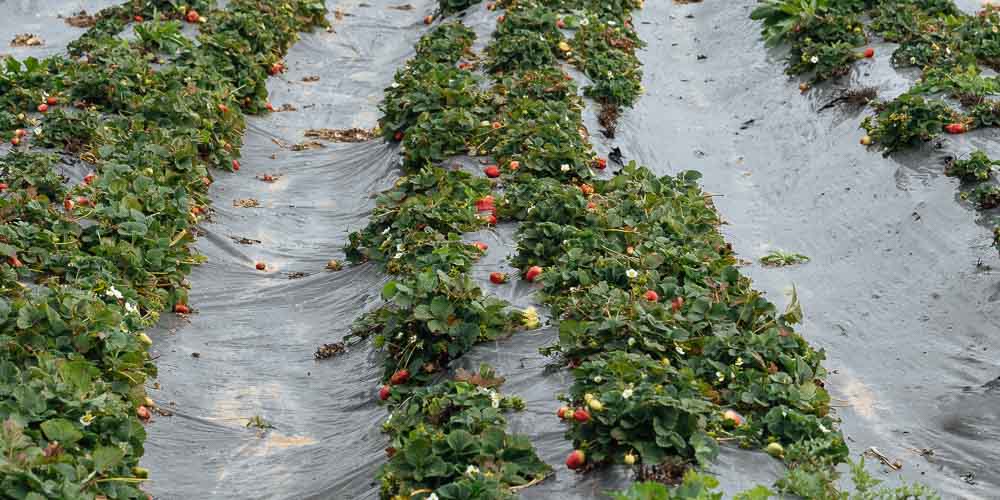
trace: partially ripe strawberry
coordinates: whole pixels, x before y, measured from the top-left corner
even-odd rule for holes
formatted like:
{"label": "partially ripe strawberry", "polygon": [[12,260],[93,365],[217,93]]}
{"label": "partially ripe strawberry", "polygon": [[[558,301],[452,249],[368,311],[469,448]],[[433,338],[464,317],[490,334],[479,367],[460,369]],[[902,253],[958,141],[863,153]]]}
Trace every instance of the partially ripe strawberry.
{"label": "partially ripe strawberry", "polygon": [[144,22],[144,20],[143,16],[138,15],[134,16],[134,22],[140,23]]}
{"label": "partially ripe strawberry", "polygon": [[566,27],[566,25],[563,19],[562,18],[558,18],[556,24],[557,24],[557,28],[562,29]]}
{"label": "partially ripe strawberry", "polygon": [[88,173],[83,179],[84,184],[90,185],[96,178],[96,174],[94,173]]}
{"label": "partially ripe strawberry", "polygon": [[235,171],[239,171],[240,169],[240,164],[239,160],[235,159],[233,159],[232,162],[232,169]]}
{"label": "partially ripe strawberry", "polygon": [[868,135],[864,135],[859,141],[861,145],[868,146],[872,144],[872,138]]}
{"label": "partially ripe strawberry", "polygon": [[9,188],[8,184],[4,183],[0,183],[0,192],[2,192],[8,189]]}
{"label": "partially ripe strawberry", "polygon": [[406,383],[410,379],[410,375],[409,370],[403,369],[395,372],[390,378],[390,382],[394,385],[398,385]]}
{"label": "partially ripe strawberry", "polygon": [[482,242],[475,242],[474,244],[477,248],[479,250],[482,252],[486,252],[488,249],[488,245]]}
{"label": "partially ripe strawberry", "polygon": [[227,113],[228,111],[228,107],[224,104],[219,103],[218,108],[222,113]]}
{"label": "partially ripe strawberry", "polygon": [[506,277],[503,273],[497,272],[492,272],[490,275],[490,281],[495,284],[502,284],[506,282]]}
{"label": "partially ripe strawberry", "polygon": [[604,158],[598,158],[595,163],[595,167],[601,170],[605,169],[607,166],[607,160]]}
{"label": "partially ripe strawberry", "polygon": [[511,161],[509,165],[510,170],[515,171],[519,170],[520,165],[519,161],[514,160],[516,161]]}
{"label": "partially ripe strawberry", "polygon": [[733,425],[737,427],[743,425],[744,419],[740,414],[735,411],[731,409],[727,409],[723,414],[723,419],[733,423]]}
{"label": "partially ripe strawberry", "polygon": [[279,62],[275,62],[269,67],[268,72],[271,76],[277,75],[284,72],[285,68],[283,64]]}
{"label": "partially ripe strawberry", "polygon": [[10,265],[14,268],[19,268],[23,267],[23,263],[19,260],[19,258],[15,256],[10,256],[12,257],[8,257],[7,261],[9,265]]}
{"label": "partially ripe strawberry", "polygon": [[189,314],[190,312],[190,308],[186,305],[182,303],[179,303],[174,306],[174,312],[178,314]]}
{"label": "partially ripe strawberry", "polygon": [[679,312],[683,306],[684,302],[684,301],[683,297],[676,297],[672,300],[671,305],[671,307],[674,313],[675,312]]}
{"label": "partially ripe strawberry", "polygon": [[870,47],[865,49],[864,53],[863,53],[865,58],[870,58],[874,57],[875,52],[873,48]]}
{"label": "partially ripe strawberry", "polygon": [[564,419],[569,418],[571,409],[563,405],[563,407],[560,407],[557,411],[557,415],[560,419]]}
{"label": "partially ripe strawberry", "polygon": [[593,194],[594,192],[594,188],[590,185],[585,183],[580,185],[580,189],[584,196],[589,196]]}
{"label": "partially ripe strawberry", "polygon": [[139,406],[137,409],[137,415],[141,420],[145,421],[151,419],[151,414],[148,408],[144,406]]}
{"label": "partially ripe strawberry", "polygon": [[21,140],[19,137],[15,136],[10,141],[11,145],[13,146],[17,146],[20,144]]}
{"label": "partially ripe strawberry", "polygon": [[262,271],[266,270],[266,264],[262,262],[258,262],[255,264],[255,268],[258,270]]}
{"label": "partially ripe strawberry", "polygon": [[190,23],[195,23],[199,21],[200,17],[199,13],[195,9],[191,9],[186,12],[185,20]]}
{"label": "partially ripe strawberry", "polygon": [[587,209],[590,210],[596,209],[597,205],[596,203],[592,201],[588,201],[587,205]]}
{"label": "partially ripe strawberry", "polygon": [[590,419],[590,413],[586,409],[582,408],[577,408],[573,414],[573,417],[577,422],[584,423],[588,422]]}
{"label": "partially ripe strawberry", "polygon": [[424,17],[423,21],[425,25],[429,25],[432,24],[433,20],[433,16],[429,15],[428,15]]}
{"label": "partially ripe strawberry", "polygon": [[265,103],[265,107],[268,111],[272,112],[276,111],[275,110],[273,106],[270,102]]}
{"label": "partially ripe strawberry", "polygon": [[658,302],[659,298],[659,297],[656,291],[652,290],[649,290],[645,292],[644,296],[647,301],[652,302]]}
{"label": "partially ripe strawberry", "polygon": [[496,178],[500,176],[500,171],[496,165],[490,165],[484,169],[485,175],[490,178]]}
{"label": "partially ripe strawberry", "polygon": [[542,273],[542,268],[538,266],[531,266],[526,273],[525,277],[528,282],[534,282]]}
{"label": "partially ripe strawberry", "polygon": [[584,466],[586,462],[586,456],[582,450],[575,450],[571,452],[566,460],[566,465],[569,469],[574,470]]}
{"label": "partially ripe strawberry", "polygon": [[48,96],[46,100],[46,104],[50,106],[53,106],[58,104],[58,98],[54,96]]}
{"label": "partially ripe strawberry", "polygon": [[37,110],[41,113],[45,113],[49,110],[49,105],[45,103],[41,103],[43,104],[38,105]]}
{"label": "partially ripe strawberry", "polygon": [[75,205],[74,201],[70,199],[66,198],[68,199],[65,199],[63,205],[66,211],[72,211]]}
{"label": "partially ripe strawberry", "polygon": [[497,22],[500,23],[504,22],[505,18],[505,15],[501,15],[497,18]]}
{"label": "partially ripe strawberry", "polygon": [[28,132],[24,129],[16,129],[15,132],[15,136],[18,137],[22,138],[26,136]]}
{"label": "partially ripe strawberry", "polygon": [[496,225],[498,221],[496,215],[490,214],[485,219],[488,225]]}
{"label": "partially ripe strawberry", "polygon": [[380,400],[385,401],[389,398],[391,394],[391,390],[389,386],[385,385],[384,385],[380,388],[379,392],[379,396]]}
{"label": "partially ripe strawberry", "polygon": [[78,196],[75,201],[77,205],[82,206],[87,206],[91,205],[91,203],[89,199],[85,197],[81,196]]}
{"label": "partially ripe strawberry", "polygon": [[494,121],[496,122],[492,122],[491,126],[494,130],[498,129],[502,127],[502,124],[499,122]]}

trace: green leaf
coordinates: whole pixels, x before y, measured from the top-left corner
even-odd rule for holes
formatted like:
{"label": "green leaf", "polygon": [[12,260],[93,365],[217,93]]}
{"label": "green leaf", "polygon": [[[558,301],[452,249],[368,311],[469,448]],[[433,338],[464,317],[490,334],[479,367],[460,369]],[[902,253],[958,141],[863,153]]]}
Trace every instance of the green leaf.
{"label": "green leaf", "polygon": [[94,466],[96,471],[102,472],[119,464],[124,456],[124,451],[117,447],[103,446],[99,446],[93,453]]}
{"label": "green leaf", "polygon": [[51,441],[57,441],[65,445],[71,445],[82,439],[83,435],[76,427],[72,421],[61,419],[54,419],[43,422],[40,427],[47,438]]}

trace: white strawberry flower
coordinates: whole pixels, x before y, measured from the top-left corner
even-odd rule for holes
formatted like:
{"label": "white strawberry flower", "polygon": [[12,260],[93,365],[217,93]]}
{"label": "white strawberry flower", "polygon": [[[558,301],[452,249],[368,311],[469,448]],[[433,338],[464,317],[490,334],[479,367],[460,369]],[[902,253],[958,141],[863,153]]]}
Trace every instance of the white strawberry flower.
{"label": "white strawberry flower", "polygon": [[812,64],[816,64],[820,61],[819,60],[818,56],[813,56],[809,59]]}
{"label": "white strawberry flower", "polygon": [[637,278],[639,273],[636,270],[632,269],[628,269],[625,274],[629,279],[633,279]]}
{"label": "white strawberry flower", "polygon": [[123,297],[122,293],[113,286],[111,286],[105,293],[106,296],[112,297],[116,299],[122,299]]}
{"label": "white strawberry flower", "polygon": [[560,168],[561,171],[564,172],[568,172],[572,169],[571,168],[568,164],[562,164]]}
{"label": "white strawberry flower", "polygon": [[467,470],[466,468],[465,474],[469,476],[474,476],[474,475],[479,473],[480,469],[477,467],[473,465],[468,465]]}

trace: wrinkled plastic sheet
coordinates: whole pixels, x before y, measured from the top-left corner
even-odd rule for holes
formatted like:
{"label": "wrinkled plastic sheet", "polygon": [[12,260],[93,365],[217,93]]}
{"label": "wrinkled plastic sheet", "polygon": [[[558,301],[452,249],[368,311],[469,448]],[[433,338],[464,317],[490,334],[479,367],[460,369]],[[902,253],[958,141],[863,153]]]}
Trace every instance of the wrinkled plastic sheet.
{"label": "wrinkled plastic sheet", "polygon": [[[884,98],[901,93],[917,75],[893,70],[889,61],[893,45],[875,44],[876,59],[861,63],[844,82],[823,85],[803,95],[782,72],[784,51],[765,49],[748,15],[754,0],[679,5],[663,0],[636,13],[637,30],[650,45],[642,52],[647,92],[636,108],[623,114],[616,140],[591,137],[600,153],[614,148],[663,175],[696,168],[728,224],[723,229],[741,257],[753,261],[775,248],[805,253],[811,263],[777,270],[750,263],[745,270],[780,308],[794,283],[805,310],[804,336],[828,352],[829,388],[854,456],[873,446],[903,466],[896,472],[868,458],[868,470],[889,484],[918,480],[935,487],[947,498],[996,498],[1000,479],[1000,401],[997,360],[1000,287],[995,270],[996,252],[989,247],[992,214],[981,215],[959,197],[958,182],[942,175],[942,158],[979,148],[1000,156],[995,130],[976,131],[886,159],[858,146],[860,113],[837,109],[815,112],[845,85],[878,85]],[[152,470],[148,489],[158,498],[323,499],[377,498],[375,475],[387,443],[379,428],[387,413],[375,403],[381,363],[366,344],[325,362],[312,358],[318,345],[340,340],[360,313],[377,306],[385,275],[369,264],[329,273],[324,268],[329,259],[341,259],[348,232],[365,226],[375,193],[389,187],[398,176],[398,150],[378,140],[299,151],[286,147],[303,141],[306,128],[374,127],[382,92],[426,29],[421,20],[437,2],[411,1],[412,10],[396,9],[403,1],[328,1],[333,31],[305,34],[287,58],[289,73],[270,81],[273,104],[297,109],[250,119],[240,173],[218,173],[210,192],[215,208],[196,246],[209,260],[190,276],[193,313],[187,320],[168,314],[151,334],[160,375],[151,397],[172,416],[156,416],[150,425],[144,465]],[[528,410],[510,417],[512,431],[527,434],[556,474],[520,494],[527,499],[590,499],[627,485],[632,478],[620,467],[580,477],[561,466],[570,446],[555,415],[557,396],[572,380],[566,372],[547,372],[538,348],[556,341],[551,327],[478,346],[454,366],[472,368],[487,361],[508,379],[503,391],[524,397]],[[85,9],[92,13],[112,2],[0,0],[2,43],[25,31],[41,35],[43,47],[0,49],[17,57],[51,55],[81,34],[56,17]],[[468,235],[491,246],[474,271],[485,288],[521,307],[534,303],[533,286],[517,280],[502,286],[488,285],[488,272],[510,270],[504,259],[513,251],[515,225]],[[730,494],[781,476],[783,465],[761,453],[727,446],[711,470]],[[486,41],[496,15],[479,5],[463,19]],[[275,426],[265,433],[246,425],[256,415]],[[589,130],[599,130],[591,109],[586,116]],[[255,176],[279,175],[277,182],[264,183]],[[258,208],[240,208],[248,199],[259,202]],[[268,264],[266,273],[253,269],[256,261]]]}

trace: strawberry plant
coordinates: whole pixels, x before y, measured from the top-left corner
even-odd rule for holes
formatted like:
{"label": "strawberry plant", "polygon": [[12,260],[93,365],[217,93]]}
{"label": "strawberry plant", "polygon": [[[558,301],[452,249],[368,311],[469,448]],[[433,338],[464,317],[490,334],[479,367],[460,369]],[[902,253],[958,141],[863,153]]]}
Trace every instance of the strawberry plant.
{"label": "strawberry plant", "polygon": [[968,158],[956,159],[949,161],[945,171],[946,175],[957,177],[964,181],[983,181],[987,180],[992,176],[993,168],[998,165],[1000,165],[1000,161],[992,160],[982,150],[977,150],[970,154]]}
{"label": "strawberry plant", "polygon": [[[9,459],[0,466],[0,489],[19,498],[139,498],[147,472],[137,466],[146,436],[142,426],[151,416],[143,383],[156,371],[146,351],[151,341],[141,330],[154,324],[163,309],[186,310],[185,276],[203,259],[192,251],[193,207],[205,205],[210,167],[229,167],[238,155],[245,121],[233,99],[240,89],[255,87],[239,76],[260,59],[284,53],[300,32],[324,24],[322,6],[308,1],[289,1],[279,8],[254,0],[233,0],[225,10],[214,10],[208,2],[195,2],[208,15],[197,46],[180,37],[177,23],[152,21],[137,29],[135,41],[114,36],[137,14],[154,19],[158,11],[175,20],[185,13],[166,1],[133,1],[101,12],[97,24],[70,48],[83,58],[6,59],[0,69],[0,125],[20,128],[11,135],[26,142],[0,159],[0,254],[0,340],[0,440]],[[85,162],[92,170],[80,184],[60,175],[59,161]],[[227,20],[259,18],[263,11],[271,14],[269,26],[234,32]],[[224,55],[228,65],[223,70],[215,49],[225,42],[244,49]],[[63,150],[61,154],[32,152],[39,145]],[[45,115],[29,117],[27,111],[43,109]]]}

